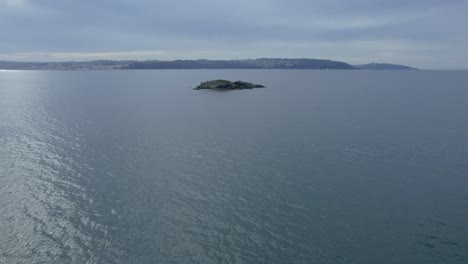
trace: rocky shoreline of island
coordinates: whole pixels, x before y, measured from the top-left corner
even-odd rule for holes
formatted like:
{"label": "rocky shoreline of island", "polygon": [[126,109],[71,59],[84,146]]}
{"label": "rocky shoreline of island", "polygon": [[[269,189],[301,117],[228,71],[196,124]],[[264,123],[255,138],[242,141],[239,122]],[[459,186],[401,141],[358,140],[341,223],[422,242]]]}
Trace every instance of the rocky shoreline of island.
{"label": "rocky shoreline of island", "polygon": [[214,80],[202,82],[201,84],[194,88],[194,90],[210,89],[211,90],[239,90],[248,89],[261,88],[265,88],[265,86],[258,84],[254,84],[249,82],[239,81],[234,81],[234,82],[226,80],[218,79],[219,80]]}

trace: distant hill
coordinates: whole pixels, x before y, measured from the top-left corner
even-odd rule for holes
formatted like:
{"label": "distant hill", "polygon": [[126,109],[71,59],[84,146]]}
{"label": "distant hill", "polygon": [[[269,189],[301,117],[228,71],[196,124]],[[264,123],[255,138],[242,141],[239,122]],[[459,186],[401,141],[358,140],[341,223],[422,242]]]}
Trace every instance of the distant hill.
{"label": "distant hill", "polygon": [[403,65],[392,64],[384,63],[369,63],[371,64],[355,65],[354,66],[355,68],[369,70],[418,70],[415,68]]}
{"label": "distant hill", "polygon": [[132,63],[137,61],[123,61],[101,60],[97,61],[92,61],[78,62],[74,61],[60,62],[27,62],[5,61],[0,61],[0,69],[13,70],[107,70],[122,69]]}
{"label": "distant hill", "polygon": [[97,70],[142,69],[338,69],[342,70],[363,69],[369,70],[392,69],[404,70],[415,69],[407,66],[381,63],[374,63],[362,65],[351,65],[347,63],[338,61],[318,59],[292,59],[270,58],[262,58],[258,59],[234,60],[184,60],[162,61],[158,60],[138,61],[124,61],[102,60],[79,62],[74,61],[62,62],[28,62],[0,61],[0,69],[21,70]]}
{"label": "distant hill", "polygon": [[165,61],[145,61],[132,63],[127,66],[126,69],[353,69],[352,65],[342,62],[329,60],[313,59],[277,59],[261,58],[263,59],[247,60],[187,60]]}

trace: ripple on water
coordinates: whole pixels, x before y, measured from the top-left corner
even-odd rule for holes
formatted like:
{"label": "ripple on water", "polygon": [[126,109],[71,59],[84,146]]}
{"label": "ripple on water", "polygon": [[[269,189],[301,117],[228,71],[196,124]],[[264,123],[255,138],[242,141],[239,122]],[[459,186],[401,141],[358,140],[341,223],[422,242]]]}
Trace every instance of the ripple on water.
{"label": "ripple on water", "polygon": [[93,177],[83,177],[92,174],[92,162],[83,157],[77,158],[87,151],[87,146],[82,137],[75,128],[66,125],[43,108],[31,104],[27,111],[19,111],[8,117],[0,116],[3,122],[0,126],[0,172],[2,183],[0,187],[0,254],[0,263],[30,263],[31,259],[36,263],[100,263],[104,260],[118,264],[117,251],[112,249],[106,236],[110,227],[100,223],[99,211],[95,208],[89,194],[93,192]]}

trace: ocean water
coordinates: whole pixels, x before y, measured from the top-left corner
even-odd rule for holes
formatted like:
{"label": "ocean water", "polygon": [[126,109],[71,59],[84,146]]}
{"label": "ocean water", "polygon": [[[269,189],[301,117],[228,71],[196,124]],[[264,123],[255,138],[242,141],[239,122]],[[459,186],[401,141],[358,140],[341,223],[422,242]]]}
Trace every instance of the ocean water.
{"label": "ocean water", "polygon": [[[264,70],[163,70],[159,71],[86,71],[80,72],[0,71],[0,263],[413,263],[468,263],[468,71],[354,71]],[[249,81],[266,85],[265,89],[220,92],[190,89],[202,81],[220,78]]]}

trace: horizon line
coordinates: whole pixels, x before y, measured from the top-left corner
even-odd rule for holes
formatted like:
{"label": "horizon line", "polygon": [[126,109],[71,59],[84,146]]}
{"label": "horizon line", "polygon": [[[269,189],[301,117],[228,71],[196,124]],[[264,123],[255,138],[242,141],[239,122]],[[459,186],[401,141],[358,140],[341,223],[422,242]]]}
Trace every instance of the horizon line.
{"label": "horizon line", "polygon": [[[260,60],[264,59],[291,60],[320,60],[336,62],[345,63],[351,66],[356,66],[374,64],[386,64],[393,65],[410,67],[417,70],[426,70],[449,71],[464,71],[468,70],[468,68],[418,68],[402,64],[390,62],[375,62],[352,64],[344,61],[332,59],[317,58],[297,57],[261,57],[257,58],[231,59],[208,59],[204,58],[190,59],[186,58],[168,59],[157,59],[153,58],[145,59],[108,59],[104,58],[100,59],[80,60],[59,60],[41,61],[37,61],[31,60],[31,61],[0,59],[0,63],[17,63],[26,64],[30,63],[39,64],[45,64],[76,63],[99,62],[146,62],[155,61],[162,62],[185,61],[237,61]],[[5,71],[14,71],[22,70],[29,71],[37,69],[0,69],[0,70]],[[95,69],[98,70],[114,70],[112,69]],[[229,69],[236,69],[234,68],[226,68]],[[248,69],[246,68],[238,68],[241,69]],[[360,69],[363,70],[370,70],[368,69]],[[196,68],[199,69],[205,69],[203,68]],[[226,69],[224,68],[217,68],[220,69]],[[391,68],[386,70],[392,70]],[[321,70],[319,69],[313,69],[316,70]]]}

